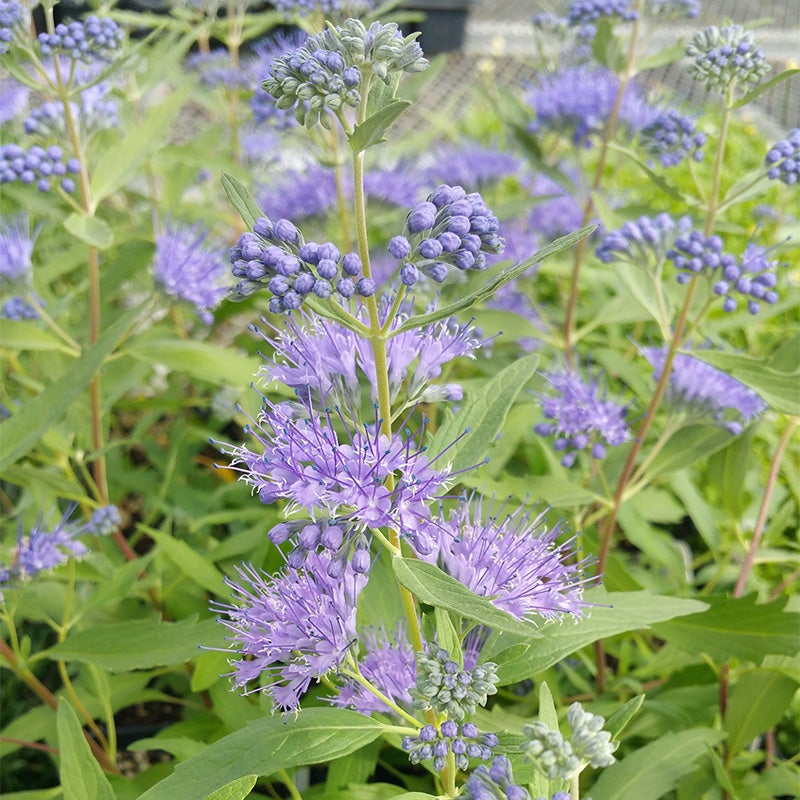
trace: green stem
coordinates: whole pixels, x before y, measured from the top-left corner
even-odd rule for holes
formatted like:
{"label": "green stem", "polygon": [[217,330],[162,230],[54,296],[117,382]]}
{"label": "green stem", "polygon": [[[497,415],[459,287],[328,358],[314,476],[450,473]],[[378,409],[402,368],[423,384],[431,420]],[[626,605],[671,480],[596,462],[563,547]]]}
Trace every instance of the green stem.
{"label": "green stem", "polygon": [[357,682],[399,716],[413,726],[415,731],[422,727],[421,723],[393,701],[376,687],[361,674],[357,664],[354,659],[352,669],[343,668],[340,673],[351,678]]}
{"label": "green stem", "polygon": [[292,800],[302,800],[302,797],[295,783],[286,770],[282,769],[276,772],[280,779],[287,789]]}
{"label": "green stem", "polygon": [[[634,439],[618,481],[612,507],[601,530],[597,570],[601,576],[605,567],[618,514],[626,495],[626,489],[633,472],[636,461],[665,394],[675,357],[683,340],[691,306],[699,281],[699,274],[695,274],[687,285],[686,296],[673,332],[661,372],[652,397]],[[718,200],[724,161],[724,155],[730,119],[733,96],[733,85],[728,90],[723,110],[712,179],[712,189],[706,211],[704,234],[707,238],[712,232],[719,208]],[[598,641],[594,646],[598,664],[597,681],[598,692],[604,691],[606,682],[605,657],[602,642]]]}

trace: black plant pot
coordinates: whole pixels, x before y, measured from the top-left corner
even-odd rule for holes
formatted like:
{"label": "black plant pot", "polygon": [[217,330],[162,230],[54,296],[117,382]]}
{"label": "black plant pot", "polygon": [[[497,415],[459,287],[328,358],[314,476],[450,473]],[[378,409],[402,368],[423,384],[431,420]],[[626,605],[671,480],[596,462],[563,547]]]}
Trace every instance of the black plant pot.
{"label": "black plant pot", "polygon": [[405,0],[400,7],[404,10],[424,13],[425,17],[420,21],[404,26],[407,31],[420,31],[419,41],[426,56],[430,56],[457,50],[462,47],[468,14],[474,0]]}

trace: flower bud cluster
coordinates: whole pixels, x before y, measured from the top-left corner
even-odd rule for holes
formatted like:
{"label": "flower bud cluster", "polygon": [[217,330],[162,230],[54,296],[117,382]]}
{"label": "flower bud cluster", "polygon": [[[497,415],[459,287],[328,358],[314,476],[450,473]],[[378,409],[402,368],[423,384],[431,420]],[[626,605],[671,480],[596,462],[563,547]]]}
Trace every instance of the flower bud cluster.
{"label": "flower bud cluster", "polygon": [[710,276],[720,276],[714,285],[714,293],[725,298],[722,309],[728,312],[735,311],[738,305],[735,295],[740,295],[747,299],[750,314],[758,313],[761,301],[774,305],[780,297],[774,289],[777,283],[776,267],[777,261],[769,260],[767,249],[751,243],[746,249],[741,261],[723,250],[723,242],[719,236],[706,237],[699,231],[694,230],[687,234],[676,238],[673,247],[667,251],[667,256],[681,272],[676,276],[679,283],[687,283],[694,275],[705,273]]}
{"label": "flower bud cluster", "polygon": [[450,658],[449,652],[442,648],[436,648],[430,653],[419,652],[416,657],[417,669],[416,687],[411,690],[415,708],[432,709],[440,714],[445,713],[452,719],[461,720],[475,713],[477,707],[485,705],[489,696],[496,693],[497,673],[497,665],[490,661],[476,666],[469,670],[460,669],[458,663]]}
{"label": "flower bud cluster", "polygon": [[659,160],[663,167],[674,166],[682,162],[685,158],[690,157],[697,162],[702,161],[704,153],[702,149],[706,143],[707,136],[701,132],[696,132],[694,121],[675,110],[670,109],[660,113],[654,120],[643,128],[640,133],[640,141],[643,148]]}
{"label": "flower bud cluster", "polygon": [[416,737],[407,736],[402,739],[402,749],[409,753],[409,761],[414,764],[432,760],[434,772],[440,772],[445,768],[447,756],[451,753],[455,756],[455,764],[458,769],[465,770],[469,767],[468,758],[476,758],[486,761],[492,757],[492,753],[499,740],[494,733],[480,734],[476,725],[470,721],[461,725],[452,720],[446,720],[439,725],[439,730],[429,724],[422,727]]}
{"label": "flower bud cluster", "polygon": [[567,717],[572,732],[571,743],[575,755],[582,761],[595,768],[609,767],[616,760],[613,754],[616,747],[611,741],[611,733],[602,729],[605,721],[602,716],[593,714],[584,710],[580,703],[574,702],[568,710]]}
{"label": "flower bud cluster", "polygon": [[559,731],[551,729],[544,722],[537,721],[523,726],[522,733],[526,740],[522,746],[524,755],[550,780],[559,779],[568,780],[579,771],[581,766],[580,759],[575,755],[572,745],[562,735]]}
{"label": "flower bud cluster", "polygon": [[723,309],[729,313],[737,309],[737,300],[733,295],[738,294],[747,300],[748,311],[752,314],[758,314],[761,301],[771,305],[778,301],[779,296],[775,289],[777,282],[776,270],[778,262],[769,258],[769,250],[751,242],[746,248],[740,262],[736,264],[727,264],[722,270],[723,278],[714,284],[714,293],[720,296],[724,296]]}
{"label": "flower bud cluster", "polygon": [[67,24],[61,23],[57,25],[53,34],[40,33],[38,39],[42,55],[63,55],[75,61],[79,60],[88,63],[95,61],[109,61],[117,54],[123,42],[124,35],[122,30],[113,19],[91,15],[83,21],[72,21]]}
{"label": "flower bud cluster", "polygon": [[643,216],[635,221],[627,221],[619,230],[608,232],[595,252],[601,262],[608,263],[619,261],[641,266],[655,258],[656,263],[665,256],[674,239],[676,233],[691,228],[691,220],[687,217],[682,217],[676,222],[668,213],[662,213],[653,218]]}
{"label": "flower bud cluster", "polygon": [[40,315],[32,305],[21,296],[15,295],[6,300],[0,308],[0,318],[16,321],[31,320],[38,319]]}
{"label": "flower bud cluster", "polygon": [[569,25],[573,27],[594,23],[602,18],[617,17],[624,21],[632,21],[638,18],[636,10],[630,6],[629,0],[572,0],[567,11],[567,20]]}
{"label": "flower bud cluster", "polygon": [[111,533],[121,525],[121,517],[118,508],[114,505],[108,505],[99,508],[94,512],[91,518],[85,527],[85,532],[95,535],[103,536]]}
{"label": "flower bud cluster", "polygon": [[[78,121],[81,129],[86,133],[117,127],[119,126],[118,103],[113,99],[104,99],[96,90],[100,89],[104,92],[108,89],[99,84],[82,93],[81,104],[70,103],[70,111],[72,118]],[[25,133],[52,139],[65,135],[66,127],[63,104],[53,101],[44,103],[31,111],[22,123]],[[91,98],[83,96],[91,94]]]}
{"label": "flower bud cluster", "polygon": [[498,756],[493,759],[491,766],[480,765],[474,770],[462,788],[462,793],[458,796],[464,800],[530,800],[530,794],[521,786],[515,784],[511,764],[506,756]]}
{"label": "flower bud cluster", "polygon": [[785,139],[775,144],[768,152],[765,161],[769,168],[768,177],[772,180],[779,180],[788,185],[793,185],[800,181],[800,128],[793,128]]}
{"label": "flower bud cluster", "polygon": [[4,0],[0,0],[0,54],[7,52],[10,44],[14,38],[15,29],[21,29],[25,19],[25,12],[23,6],[17,2]]}
{"label": "flower bud cluster", "polygon": [[27,150],[16,144],[0,145],[0,185],[18,181],[23,184],[31,184],[35,182],[39,191],[45,192],[49,190],[51,178],[61,178],[60,184],[62,189],[69,193],[75,190],[75,183],[72,178],[66,177],[68,173],[75,174],[80,173],[80,162],[73,157],[64,163],[62,149],[54,145],[46,149],[36,145]]}
{"label": "flower bud cluster", "polygon": [[268,533],[269,540],[277,546],[292,539],[293,547],[288,556],[287,565],[296,570],[303,566],[309,553],[316,552],[321,548],[328,551],[327,574],[334,579],[343,576],[348,561],[356,574],[367,574],[371,566],[370,541],[366,535],[344,520],[329,519],[320,521],[298,520],[290,520],[275,525]]}
{"label": "flower bud cluster", "polygon": [[441,184],[425,201],[414,206],[406,218],[404,235],[394,237],[389,244],[389,253],[402,264],[399,274],[404,285],[412,287],[419,279],[421,271],[437,282],[444,281],[450,264],[461,270],[482,270],[486,268],[486,253],[498,254],[503,251],[505,242],[499,235],[499,221],[490,210],[479,193],[467,193],[462,187]]}
{"label": "flower bud cluster", "polygon": [[268,306],[272,313],[288,312],[300,308],[305,297],[313,295],[325,300],[334,294],[345,299],[358,295],[365,297],[375,294],[376,286],[374,280],[362,276],[362,264],[358,255],[353,252],[342,255],[334,244],[305,242],[299,230],[289,220],[279,219],[273,222],[264,216],[255,221],[253,232],[245,232],[230,252],[233,275],[241,280],[231,291],[231,299],[244,299],[262,288],[267,288],[273,296]]}
{"label": "flower bud cluster", "polygon": [[753,34],[737,24],[720,28],[711,26],[696,34],[686,48],[686,54],[695,60],[689,67],[689,72],[696,81],[705,83],[707,90],[716,89],[723,92],[735,81],[742,84],[743,88],[758,83],[770,70],[764,52],[756,46]]}

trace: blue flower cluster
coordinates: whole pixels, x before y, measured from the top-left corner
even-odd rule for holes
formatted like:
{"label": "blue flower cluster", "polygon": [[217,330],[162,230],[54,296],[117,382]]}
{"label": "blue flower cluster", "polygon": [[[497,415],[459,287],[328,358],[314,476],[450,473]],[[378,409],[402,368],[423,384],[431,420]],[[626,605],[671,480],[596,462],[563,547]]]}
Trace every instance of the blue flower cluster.
{"label": "blue flower cluster", "polygon": [[729,312],[736,310],[737,306],[736,293],[747,300],[748,311],[752,314],[757,314],[762,301],[770,305],[777,303],[779,296],[775,289],[777,282],[776,270],[778,262],[769,258],[769,251],[763,247],[751,242],[746,248],[741,260],[735,265],[726,264],[722,272],[723,278],[713,285],[715,294],[725,297],[723,309]]}
{"label": "blue flower cluster", "polygon": [[39,313],[25,298],[15,295],[4,302],[0,308],[0,318],[16,321],[33,320],[39,318]]}
{"label": "blue flower cluster", "polygon": [[[462,793],[458,796],[464,800],[530,800],[530,795],[526,789],[514,783],[514,779],[511,762],[504,756],[496,756],[490,766],[480,765],[473,771],[462,788]],[[570,800],[568,794],[566,800]]]}
{"label": "blue flower cluster", "polygon": [[534,431],[541,436],[556,436],[553,446],[556,451],[564,453],[560,463],[568,469],[574,465],[578,452],[590,449],[592,458],[601,459],[605,457],[607,445],[618,446],[631,437],[625,420],[627,408],[601,395],[598,381],[584,382],[577,372],[567,370],[560,373],[553,373],[546,376],[556,394],[541,396],[544,417],[552,422],[535,424]]}
{"label": "blue flower cluster", "polygon": [[215,50],[208,53],[198,52],[191,55],[186,61],[187,68],[197,73],[203,85],[210,88],[250,89],[251,77],[245,70],[232,64],[228,50]]}
{"label": "blue flower cluster", "polygon": [[12,0],[0,0],[0,54],[7,52],[14,37],[14,29],[21,27],[25,18],[25,12],[21,4]]}
{"label": "blue flower cluster", "polygon": [[622,261],[641,266],[643,263],[658,262],[665,256],[677,232],[687,230],[692,226],[689,217],[682,217],[676,222],[668,213],[662,213],[653,218],[643,216],[635,221],[627,221],[619,230],[608,232],[595,252],[602,263]]}
{"label": "blue flower cluster", "polygon": [[68,24],[62,23],[57,25],[53,34],[41,33],[38,38],[42,55],[63,55],[73,60],[88,63],[95,61],[109,61],[117,54],[123,42],[124,35],[122,30],[113,19],[91,15],[84,22],[72,21]]}
{"label": "blue flower cluster", "polygon": [[705,83],[707,90],[716,89],[724,92],[733,81],[742,84],[741,88],[747,90],[760,81],[770,70],[764,52],[757,47],[752,33],[744,30],[740,25],[732,25],[721,28],[711,26],[696,34],[686,48],[686,54],[694,60],[689,67],[689,72],[696,81]]}
{"label": "blue flower cluster", "polygon": [[499,236],[499,222],[478,193],[467,194],[463,187],[441,184],[424,201],[413,207],[406,219],[404,234],[393,238],[388,247],[391,256],[402,263],[400,274],[403,285],[412,286],[419,280],[421,271],[438,283],[446,279],[449,264],[461,270],[481,270],[486,268],[486,253],[502,253],[505,241]]}
{"label": "blue flower cluster", "polygon": [[624,21],[632,21],[638,18],[636,10],[630,6],[629,0],[572,0],[567,11],[567,21],[569,25],[574,27],[593,23],[603,18],[617,17]]}
{"label": "blue flower cluster", "polygon": [[359,255],[353,252],[342,255],[334,244],[305,242],[299,230],[288,219],[279,219],[274,222],[264,216],[255,221],[253,231],[242,234],[237,244],[230,252],[233,276],[241,279],[231,292],[232,299],[244,299],[262,288],[267,288],[273,296],[268,305],[272,313],[288,312],[300,308],[305,297],[313,294],[325,300],[333,294],[348,299],[357,294],[365,297],[373,295],[377,288],[372,278],[362,277],[362,263]]}
{"label": "blue flower cluster", "polygon": [[[528,101],[536,112],[536,119],[528,126],[532,132],[555,131],[571,134],[574,143],[589,146],[589,136],[601,133],[605,128],[619,89],[619,78],[605,67],[570,66],[544,77],[538,86],[529,93]],[[653,110],[647,103],[642,90],[631,82],[624,92],[619,112],[619,121],[631,130],[636,131],[652,120]]]}
{"label": "blue flower cluster", "polygon": [[304,32],[294,31],[287,34],[279,32],[269,38],[260,40],[253,46],[254,58],[249,67],[249,71],[258,84],[250,101],[250,105],[255,121],[260,124],[267,123],[279,130],[290,128],[296,124],[295,116],[288,110],[277,107],[275,99],[260,85],[270,76],[270,68],[275,59],[297,50],[307,41],[308,37]]}
{"label": "blue flower cluster", "polygon": [[66,174],[78,174],[80,170],[80,162],[74,157],[64,162],[61,148],[54,145],[46,149],[36,145],[27,150],[16,144],[0,145],[0,185],[18,181],[23,184],[31,184],[35,182],[39,191],[46,192],[51,188],[51,178],[61,178],[60,185],[63,190],[71,194],[76,188],[75,181]]}
{"label": "blue flower cluster", "polygon": [[[101,83],[95,85],[81,93],[81,104],[70,103],[70,112],[73,119],[77,121],[83,133],[87,135],[97,131],[119,126],[118,105],[116,100],[104,97],[108,90],[108,86]],[[23,128],[26,133],[52,139],[63,136],[66,128],[63,103],[50,101],[33,109],[23,121]]]}
{"label": "blue flower cluster", "polygon": [[682,162],[685,158],[690,157],[697,162],[703,159],[703,149],[707,139],[705,133],[697,132],[693,121],[676,110],[669,109],[662,112],[640,131],[640,141],[643,148],[659,160],[663,167],[674,166]]}
{"label": "blue flower cluster", "polygon": [[765,161],[769,168],[768,177],[773,180],[778,180],[788,185],[793,185],[800,180],[800,128],[795,128],[790,131],[787,138],[776,143],[768,152]]}
{"label": "blue flower cluster", "polygon": [[454,754],[456,767],[465,771],[469,766],[468,758],[477,758],[485,761],[492,757],[493,748],[498,744],[498,738],[493,732],[481,735],[475,723],[469,722],[460,725],[452,720],[446,720],[439,725],[439,730],[429,724],[422,727],[417,736],[407,736],[402,739],[402,748],[409,753],[409,759],[413,765],[432,760],[434,772],[440,772],[445,768],[447,758],[450,753]]}
{"label": "blue flower cluster", "polygon": [[113,506],[102,507],[96,510],[89,521],[83,524],[71,522],[71,517],[77,506],[71,505],[59,521],[51,530],[40,520],[33,526],[29,534],[25,535],[21,524],[18,533],[16,550],[12,567],[0,569],[0,574],[4,579],[1,583],[13,578],[28,578],[40,572],[52,569],[68,561],[71,556],[82,556],[88,552],[87,548],[77,537],[85,534],[104,535],[110,533],[120,522],[118,510]]}
{"label": "blue flower cluster", "polygon": [[776,269],[778,261],[770,260],[766,249],[751,243],[746,249],[740,262],[732,255],[723,251],[723,240],[717,235],[706,237],[699,231],[693,230],[687,234],[678,236],[666,254],[680,272],[677,277],[678,283],[686,283],[695,275],[704,273],[710,276],[721,275],[714,285],[714,293],[725,298],[722,308],[727,312],[735,311],[738,305],[736,294],[748,299],[748,309],[752,315],[758,313],[761,301],[770,304],[776,303],[780,297],[774,289],[777,283]]}

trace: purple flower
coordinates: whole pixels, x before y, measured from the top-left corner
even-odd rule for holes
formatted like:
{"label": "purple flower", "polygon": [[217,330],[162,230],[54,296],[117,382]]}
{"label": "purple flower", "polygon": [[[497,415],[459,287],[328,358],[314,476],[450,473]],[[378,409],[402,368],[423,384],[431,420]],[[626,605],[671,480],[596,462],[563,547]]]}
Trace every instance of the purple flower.
{"label": "purple flower", "polygon": [[800,128],[794,128],[789,133],[786,139],[780,141],[773,146],[767,154],[765,161],[768,167],[768,177],[772,180],[778,180],[788,185],[793,185],[800,180]]}
{"label": "purple flower", "polygon": [[50,570],[67,562],[70,558],[85,555],[88,551],[86,547],[77,537],[84,534],[103,535],[111,531],[97,523],[98,511],[88,523],[71,522],[71,518],[77,506],[71,505],[52,529],[40,519],[26,536],[21,523],[19,527],[14,562],[10,568],[4,569],[7,580],[13,577],[29,578],[41,572]]}
{"label": "purple flower", "polygon": [[0,77],[0,126],[14,119],[26,108],[31,90],[10,76],[8,77]]}
{"label": "purple flower", "polygon": [[[362,651],[358,659],[359,670],[364,677],[397,705],[410,709],[412,704],[411,690],[416,682],[416,668],[414,651],[407,637],[405,625],[401,622],[390,637],[383,628],[369,628],[360,630],[360,640]],[[374,713],[393,713],[391,709],[356,681],[348,680],[341,688],[338,695],[328,699],[332,704],[351,709],[368,716]]]}
{"label": "purple flower", "polygon": [[[530,191],[533,201],[532,208],[527,220],[527,224],[531,230],[541,233],[549,241],[569,233],[582,226],[584,213],[574,194],[542,173],[535,177]],[[547,198],[542,201],[538,198]]]}
{"label": "purple flower", "polygon": [[[280,382],[295,390],[302,399],[311,398],[323,404],[332,402],[329,396],[333,392],[333,400],[341,409],[360,408],[360,387],[367,383],[371,386],[371,400],[377,401],[377,380],[372,349],[367,341],[347,328],[312,314],[303,314],[301,323],[288,320],[284,331],[274,330],[275,354],[260,372],[267,380]],[[387,343],[387,356],[391,397],[394,402],[403,390],[408,403],[453,399],[446,395],[454,388],[430,386],[431,381],[439,377],[445,364],[458,357],[474,357],[473,352],[483,344],[469,323],[461,325],[452,319],[393,336]],[[408,318],[411,307],[403,306],[391,322],[390,330],[394,330]],[[355,315],[364,322],[367,316],[366,309],[359,305]],[[381,303],[381,315],[383,324],[389,309],[387,301]]]}
{"label": "purple flower", "polygon": [[440,147],[430,154],[431,165],[423,170],[423,180],[428,184],[446,183],[452,185],[475,186],[496,182],[507,176],[518,174],[522,166],[519,158],[511,153],[504,152],[495,147],[485,147],[476,143],[466,143],[456,147]]}
{"label": "purple flower", "polygon": [[688,157],[697,162],[703,159],[703,147],[706,143],[706,134],[696,132],[694,121],[673,109],[667,109],[656,116],[654,120],[643,127],[640,132],[640,143],[643,149],[659,160],[663,167],[675,166]]}
{"label": "purple flower", "polygon": [[187,226],[170,222],[165,232],[156,237],[156,251],[153,269],[156,283],[169,295],[192,303],[198,310],[204,322],[210,323],[212,317],[210,311],[218,305],[225,293],[223,282],[227,271],[224,249],[206,246],[207,233],[199,226]]}
{"label": "purple flower", "polygon": [[585,382],[577,372],[568,369],[559,373],[551,373],[545,376],[556,394],[540,396],[544,415],[548,422],[535,425],[534,429],[540,436],[556,436],[553,446],[555,450],[564,453],[560,463],[568,468],[574,464],[578,452],[589,448],[593,459],[605,458],[605,445],[618,446],[631,437],[625,420],[626,407],[607,399],[597,380]]}
{"label": "purple flower", "polygon": [[630,5],[629,0],[572,0],[567,11],[567,21],[569,25],[574,27],[593,23],[603,18],[617,17],[623,21],[632,21],[638,18],[638,14]]}
{"label": "purple flower", "polygon": [[27,286],[30,282],[32,265],[31,260],[35,238],[30,235],[29,219],[24,214],[11,218],[0,218],[0,286],[8,286],[12,287]]}
{"label": "purple flower", "polygon": [[191,71],[197,73],[202,84],[209,88],[224,88],[237,90],[250,88],[252,84],[252,77],[246,69],[232,63],[230,55],[226,49],[218,49],[207,53],[203,52],[197,52],[190,55],[186,60],[186,67]]}
{"label": "purple flower", "polygon": [[489,598],[494,605],[520,619],[536,616],[555,618],[566,613],[581,617],[585,604],[582,598],[584,580],[580,572],[585,562],[576,563],[574,538],[558,545],[556,541],[564,530],[561,521],[547,529],[543,513],[533,518],[522,507],[503,516],[505,506],[484,521],[481,501],[466,497],[448,517],[441,513],[438,558],[442,568],[476,594]]}
{"label": "purple flower", "polygon": [[[528,101],[536,112],[536,117],[530,128],[533,132],[552,131],[571,133],[574,144],[590,145],[589,138],[604,131],[616,99],[620,84],[619,78],[606,68],[582,66],[565,69],[542,78],[539,85],[528,94]],[[653,109],[647,104],[641,89],[631,82],[624,92],[618,118],[629,130],[636,131],[653,118]]]}
{"label": "purple flower", "polygon": [[[232,465],[258,494],[262,503],[269,504],[281,498],[288,501],[287,514],[302,511],[316,521],[334,518],[357,530],[390,527],[401,532],[420,555],[430,553],[434,546],[436,530],[428,505],[444,487],[449,475],[433,468],[426,454],[417,447],[412,436],[395,434],[389,439],[380,433],[377,417],[373,425],[351,430],[340,413],[325,410],[320,416],[307,401],[296,408],[288,404],[275,405],[265,397],[259,420],[247,429],[262,446],[260,455],[245,446],[222,445],[222,451],[233,456]],[[390,475],[394,475],[395,485],[391,490],[384,484]],[[345,433],[337,433],[337,427],[344,423]]]}
{"label": "purple flower", "polygon": [[[668,384],[667,397],[672,406],[679,412],[703,419],[711,419],[723,425],[735,435],[741,433],[743,425],[766,411],[766,406],[757,393],[729,375],[702,361],[689,355],[680,353],[675,356]],[[666,348],[642,348],[641,352],[654,368],[653,379],[658,380],[661,375],[666,357]],[[731,413],[738,415],[738,419],[731,419]]]}
{"label": "purple flower", "polygon": [[530,795],[526,789],[514,783],[513,771],[511,763],[506,756],[498,756],[493,759],[491,766],[480,765],[473,771],[463,786],[460,796],[463,800],[530,800]]}
{"label": "purple flower", "polygon": [[4,301],[0,309],[0,318],[16,321],[31,320],[38,319],[40,315],[36,308],[23,297],[16,295]]}
{"label": "purple flower", "polygon": [[93,61],[111,61],[121,49],[124,38],[123,32],[112,18],[91,15],[82,22],[75,20],[68,23],[60,23],[56,25],[54,33],[40,33],[38,39],[42,56],[52,55],[56,57],[62,55],[74,61],[89,63]]}
{"label": "purple flower", "polygon": [[[233,634],[233,650],[243,657],[233,663],[234,686],[250,691],[266,691],[270,696],[274,706],[286,713],[298,710],[301,698],[313,680],[319,680],[342,664],[350,655],[350,649],[356,638],[356,606],[359,594],[368,580],[366,576],[356,574],[348,565],[338,579],[331,578],[327,573],[328,559],[325,555],[310,554],[301,570],[286,568],[272,576],[251,566],[238,566],[239,582],[227,581],[233,590],[233,603],[215,605],[214,609],[228,616],[220,620]],[[253,681],[257,686],[248,688]]]}

